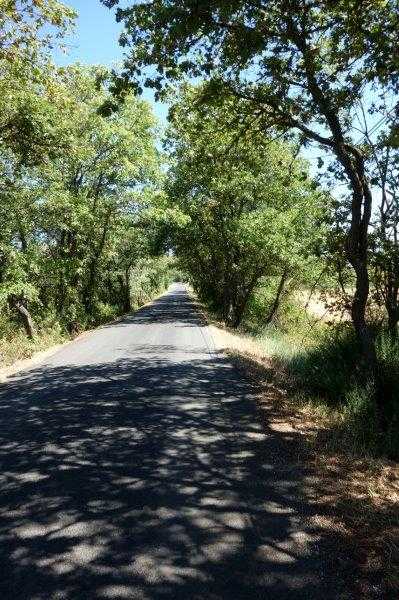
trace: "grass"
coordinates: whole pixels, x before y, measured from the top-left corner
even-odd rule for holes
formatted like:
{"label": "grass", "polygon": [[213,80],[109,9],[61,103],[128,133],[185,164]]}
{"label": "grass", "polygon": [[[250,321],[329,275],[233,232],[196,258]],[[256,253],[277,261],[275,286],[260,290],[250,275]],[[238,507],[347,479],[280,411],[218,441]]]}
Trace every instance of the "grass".
{"label": "grass", "polygon": [[[367,368],[361,366],[359,347],[351,325],[347,322],[326,322],[311,315],[294,299],[286,299],[278,318],[273,325],[262,326],[260,305],[265,294],[252,303],[256,308],[250,307],[240,333],[255,340],[259,352],[273,361],[274,370],[289,392],[294,404],[305,404],[319,414],[328,414],[337,438],[337,444],[343,443],[354,452],[376,456],[384,455],[397,460],[399,456],[399,343],[394,341],[383,331],[376,332],[378,366],[382,385],[382,397],[388,418],[388,428],[384,435],[380,434],[376,426],[377,421],[375,404],[376,388],[368,378]],[[263,313],[267,315],[268,309],[265,305]]]}
{"label": "grass", "polygon": [[[355,577],[359,598],[396,598],[399,585],[399,473],[398,464],[384,456],[381,447],[377,448],[374,428],[367,425],[374,422],[374,408],[370,400],[373,390],[353,380],[354,344],[344,327],[333,330],[322,323],[308,322],[307,317],[289,329],[285,320],[280,329],[277,325],[264,328],[247,325],[239,331],[230,330],[211,319],[211,328],[217,347],[226,351],[239,369],[256,385],[260,407],[269,425],[272,418],[287,424],[307,448],[307,466],[318,491],[308,499],[313,505],[315,526],[333,536],[335,531],[347,540],[350,556],[343,551],[342,564],[336,564],[339,577]],[[381,368],[396,383],[397,351],[385,337],[380,336],[378,346]]]}
{"label": "grass", "polygon": [[41,329],[34,340],[29,340],[26,335],[25,331],[21,328],[15,325],[12,334],[0,335],[0,367],[9,366],[19,360],[30,358],[37,352],[48,349],[52,346],[68,341],[69,337],[59,326],[54,326],[50,328]]}

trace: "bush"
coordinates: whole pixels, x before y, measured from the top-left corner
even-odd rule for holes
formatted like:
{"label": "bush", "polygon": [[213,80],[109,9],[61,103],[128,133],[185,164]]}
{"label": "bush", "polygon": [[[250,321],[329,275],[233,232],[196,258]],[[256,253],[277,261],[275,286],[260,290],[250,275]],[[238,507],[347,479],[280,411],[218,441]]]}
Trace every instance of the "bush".
{"label": "bush", "polygon": [[382,453],[394,458],[399,457],[399,342],[393,341],[386,332],[379,332],[377,336],[377,352],[378,366],[384,394],[383,400],[388,419],[388,428],[384,435],[378,434],[374,384],[366,381],[365,373],[361,366],[359,347],[351,323],[338,323],[334,325],[313,321],[303,314],[303,309],[288,298],[281,309],[279,320],[272,325],[265,326],[258,322],[264,295],[257,298],[248,312],[248,320],[251,316],[254,321],[244,323],[255,336],[266,354],[273,358],[287,378],[290,388],[319,408],[324,405],[329,410],[338,412],[347,440],[350,438],[353,447],[360,452]]}
{"label": "bush", "polygon": [[347,391],[345,398],[345,404],[343,410],[344,427],[356,450],[361,452],[378,450],[379,436],[377,426],[377,416],[375,402],[375,387],[371,383],[364,386],[355,383],[352,388]]}
{"label": "bush", "polygon": [[131,272],[130,281],[130,290],[131,304],[133,309],[138,308],[147,302],[151,300],[158,294],[165,290],[170,284],[172,280],[172,273],[171,269],[173,265],[173,259],[164,256],[162,257],[146,259],[141,260]]}
{"label": "bush", "polygon": [[[64,342],[67,338],[67,336],[58,323],[38,329],[38,334],[34,340],[29,340],[23,327],[10,320],[9,328],[4,317],[1,321],[0,350],[0,367],[8,366],[19,360],[31,357],[35,352],[47,349],[53,345]],[[8,334],[4,335],[5,331]]]}
{"label": "bush", "polygon": [[334,406],[342,412],[345,430],[352,439],[354,446],[361,451],[381,452],[393,458],[399,457],[399,344],[395,342],[385,333],[380,333],[377,338],[377,352],[378,368],[382,383],[383,400],[387,416],[388,428],[384,435],[379,435],[377,429],[377,417],[375,401],[375,387],[373,383],[364,383],[366,379],[364,371],[360,367],[358,343],[350,326],[336,326],[318,339],[313,347],[303,349],[293,354],[286,364],[291,379],[311,396],[315,396],[318,404],[322,400],[329,406]]}
{"label": "bush", "polygon": [[388,429],[381,442],[384,451],[390,456],[395,457],[399,456],[399,340],[393,341],[387,333],[382,333],[377,339],[377,354],[379,363],[380,377],[384,384],[384,391],[385,395],[384,400],[387,409],[388,425]]}
{"label": "bush", "polygon": [[110,304],[98,301],[95,305],[93,318],[94,318],[96,324],[100,324],[108,322],[113,320],[121,313],[118,307]]}
{"label": "bush", "polygon": [[312,393],[322,396],[329,404],[336,406],[344,402],[348,391],[352,389],[359,376],[359,352],[357,340],[350,326],[346,325],[342,325],[315,332],[314,345],[303,347],[294,354],[287,366],[289,371],[296,383],[300,383],[301,387]]}

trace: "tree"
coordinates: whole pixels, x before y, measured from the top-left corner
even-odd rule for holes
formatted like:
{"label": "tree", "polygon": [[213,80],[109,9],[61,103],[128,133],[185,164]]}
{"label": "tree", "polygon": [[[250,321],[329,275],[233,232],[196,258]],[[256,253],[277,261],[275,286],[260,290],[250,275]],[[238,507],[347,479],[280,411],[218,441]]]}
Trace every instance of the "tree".
{"label": "tree", "polygon": [[[148,104],[129,95],[120,111],[103,116],[101,106],[110,98],[106,70],[74,66],[66,69],[53,69],[47,83],[51,96],[50,116],[43,110],[44,123],[51,125],[51,144],[47,135],[48,149],[39,160],[21,157],[18,145],[21,141],[16,132],[12,144],[0,146],[0,163],[3,168],[0,215],[0,296],[3,308],[8,305],[21,316],[28,335],[33,338],[34,326],[30,310],[37,314],[53,314],[72,332],[90,322],[103,319],[101,312],[129,310],[129,272],[132,265],[147,249],[145,232],[137,225],[158,176],[159,161],[154,141],[155,123]],[[39,95],[37,87],[29,90],[34,101],[46,105],[50,99]]]}
{"label": "tree", "polygon": [[63,72],[63,79],[71,99],[69,110],[62,118],[67,120],[72,142],[68,151],[40,171],[45,201],[41,206],[42,219],[41,227],[51,251],[53,272],[49,281],[54,281],[59,312],[70,312],[70,324],[79,319],[79,313],[95,317],[95,309],[104,269],[119,248],[119,236],[129,238],[128,223],[132,227],[140,206],[143,189],[157,178],[158,161],[154,143],[154,120],[147,103],[128,96],[120,111],[104,116],[100,113],[100,109],[109,96],[103,71],[72,67]]}
{"label": "tree", "polygon": [[291,147],[281,142],[266,139],[262,134],[242,136],[236,119],[241,113],[240,101],[233,97],[220,99],[211,108],[197,102],[201,95],[201,89],[186,89],[182,98],[172,107],[168,143],[173,163],[167,179],[169,208],[182,212],[183,217],[175,230],[174,240],[178,257],[202,298],[208,301],[229,326],[236,327],[240,324],[248,302],[262,277],[278,276],[284,281],[296,273],[312,251],[321,233],[325,199],[308,177],[306,162],[295,158]]}
{"label": "tree", "polygon": [[388,321],[388,329],[392,339],[396,339],[398,335],[399,309],[399,200],[398,192],[399,176],[399,154],[398,149],[390,145],[389,141],[381,141],[379,146],[373,146],[375,162],[375,175],[374,183],[381,188],[381,195],[371,238],[372,253],[371,257],[372,277],[375,292],[374,297],[379,305],[384,305]]}
{"label": "tree", "polygon": [[[125,20],[125,30],[121,38],[121,44],[132,47],[125,75],[137,80],[145,73],[145,84],[161,91],[167,81],[181,78],[183,73],[191,77],[205,76],[209,79],[208,95],[222,94],[226,88],[248,102],[248,125],[255,122],[266,131],[277,126],[284,131],[296,131],[305,143],[311,142],[322,148],[336,160],[351,190],[350,222],[345,245],[347,258],[355,273],[356,282],[351,311],[353,323],[362,349],[363,363],[368,365],[368,372],[378,380],[378,373],[374,340],[365,317],[370,285],[368,268],[369,226],[372,210],[372,190],[367,171],[367,151],[362,143],[357,142],[351,124],[354,110],[359,100],[379,86],[389,87],[393,94],[397,94],[397,54],[396,50],[399,13],[396,0],[302,0],[206,0],[200,3],[195,0],[172,1],[158,0],[150,3],[140,1],[133,6],[117,10],[117,20]],[[378,394],[380,419],[383,423],[383,393]],[[103,0],[108,7],[117,5],[119,0]],[[146,69],[154,64],[157,68],[155,73]],[[378,111],[372,117],[378,120]]]}
{"label": "tree", "polygon": [[59,127],[59,110],[61,103],[62,88],[59,84],[57,71],[48,59],[47,50],[55,40],[61,38],[72,22],[74,15],[73,11],[54,0],[39,2],[24,0],[17,2],[1,0],[0,6],[0,193],[2,201],[1,212],[3,229],[0,241],[0,297],[21,316],[29,338],[34,337],[35,329],[27,304],[37,297],[36,291],[29,280],[27,265],[34,257],[28,255],[29,218],[33,215],[25,209],[29,203],[24,183],[29,177],[27,168],[42,164],[66,149],[69,141],[68,129]]}

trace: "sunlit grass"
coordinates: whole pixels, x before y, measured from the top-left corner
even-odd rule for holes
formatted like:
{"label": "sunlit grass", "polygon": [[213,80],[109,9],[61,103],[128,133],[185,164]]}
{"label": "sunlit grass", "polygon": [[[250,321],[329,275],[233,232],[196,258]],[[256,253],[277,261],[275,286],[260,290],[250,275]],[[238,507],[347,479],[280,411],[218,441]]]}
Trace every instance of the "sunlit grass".
{"label": "sunlit grass", "polygon": [[24,330],[16,326],[12,334],[4,335],[0,336],[0,367],[10,365],[20,360],[32,357],[37,352],[48,349],[52,346],[65,342],[68,338],[67,333],[63,331],[59,326],[55,326],[49,329],[39,330],[34,340],[28,339]]}

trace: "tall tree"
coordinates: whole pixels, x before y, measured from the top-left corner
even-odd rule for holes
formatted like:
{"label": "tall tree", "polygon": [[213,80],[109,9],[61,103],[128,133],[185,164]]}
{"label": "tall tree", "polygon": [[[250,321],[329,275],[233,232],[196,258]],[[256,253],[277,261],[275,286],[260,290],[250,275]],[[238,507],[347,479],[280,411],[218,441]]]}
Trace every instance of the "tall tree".
{"label": "tall tree", "polygon": [[308,177],[306,163],[294,156],[293,149],[287,144],[265,138],[261,133],[242,135],[237,120],[241,113],[241,101],[233,96],[221,98],[211,108],[197,102],[201,95],[201,89],[186,89],[183,96],[171,109],[168,145],[173,163],[167,179],[168,206],[183,215],[175,230],[175,244],[178,255],[200,295],[217,309],[227,324],[236,327],[240,324],[248,302],[262,277],[277,276],[284,280],[296,274],[312,252],[322,234],[325,199]]}
{"label": "tall tree", "polygon": [[[350,222],[346,240],[346,255],[355,273],[356,283],[351,310],[353,323],[370,373],[377,377],[375,345],[365,315],[370,286],[368,266],[368,232],[372,209],[372,190],[367,171],[367,154],[363,142],[359,143],[351,125],[354,109],[365,94],[372,94],[374,88],[383,85],[390,88],[395,97],[398,90],[398,64],[397,37],[399,13],[397,0],[210,0],[156,0],[150,3],[137,1],[133,6],[118,10],[117,19],[125,21],[125,30],[121,38],[121,44],[132,47],[125,75],[138,81],[145,73],[144,84],[161,91],[168,80],[180,79],[183,73],[191,77],[206,76],[210,81],[208,94],[220,94],[226,88],[248,102],[250,123],[255,122],[265,130],[277,126],[286,131],[296,131],[305,143],[311,142],[321,147],[336,160],[351,190]],[[371,102],[374,122],[378,117],[378,107]],[[103,0],[107,6],[116,6],[120,0]],[[380,393],[380,415],[384,414]],[[158,68],[155,72],[147,69],[154,65]]]}
{"label": "tall tree", "polygon": [[[117,311],[128,308],[129,268],[145,249],[145,234],[137,225],[140,214],[148,203],[147,198],[158,176],[158,154],[155,147],[155,122],[148,104],[129,95],[118,113],[102,114],[104,103],[111,98],[105,70],[74,66],[66,69],[53,69],[47,83],[52,103],[47,114],[45,108],[50,102],[46,95],[40,95],[37,88],[30,88],[31,98],[42,107],[44,126],[51,126],[51,134],[44,136],[48,144],[40,159],[21,154],[18,144],[19,134],[15,133],[15,146],[0,144],[0,164],[3,168],[3,184],[0,188],[0,298],[4,307],[7,303],[22,316],[29,337],[34,335],[30,307],[37,313],[56,314],[60,322],[72,331],[85,324],[99,320],[104,306],[115,307]],[[130,251],[130,263],[126,258]]]}
{"label": "tall tree", "polygon": [[[64,71],[62,76],[71,101],[68,112],[61,117],[67,122],[72,141],[68,151],[41,170],[43,196],[40,207],[42,216],[41,228],[50,247],[53,260],[51,281],[56,278],[58,311],[78,310],[89,316],[95,317],[95,307],[108,253],[115,253],[116,236],[127,236],[126,227],[129,214],[131,226],[139,210],[144,188],[157,178],[158,172],[158,159],[154,144],[155,122],[147,103],[135,99],[131,94],[118,112],[104,116],[100,110],[110,96],[107,86],[106,73],[101,69],[85,69],[78,67],[71,67]],[[71,322],[79,319],[71,314]]]}
{"label": "tall tree", "polygon": [[7,0],[0,0],[0,187],[2,232],[0,236],[0,297],[20,314],[29,337],[34,337],[34,326],[26,304],[37,295],[27,274],[28,264],[34,257],[28,258],[29,219],[33,216],[28,208],[28,195],[24,182],[30,178],[27,169],[43,164],[66,150],[69,142],[68,127],[60,128],[59,110],[65,99],[57,71],[48,59],[48,50],[55,41],[63,36],[72,23],[74,12],[55,0],[22,0],[18,2]]}

